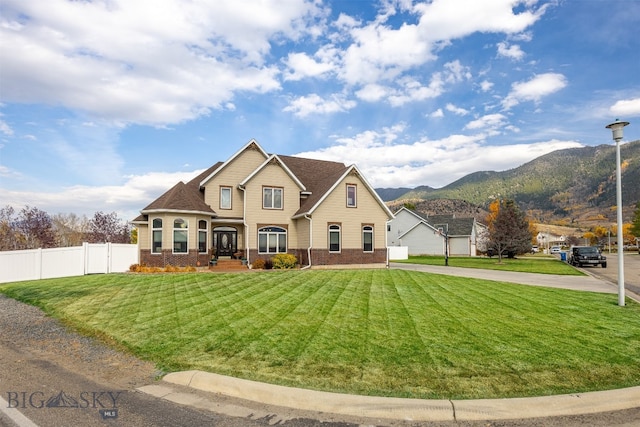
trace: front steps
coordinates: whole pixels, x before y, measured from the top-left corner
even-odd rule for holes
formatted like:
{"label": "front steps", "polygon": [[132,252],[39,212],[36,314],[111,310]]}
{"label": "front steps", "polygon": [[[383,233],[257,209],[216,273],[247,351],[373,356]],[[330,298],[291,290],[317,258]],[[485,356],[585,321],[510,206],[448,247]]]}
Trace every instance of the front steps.
{"label": "front steps", "polygon": [[242,260],[232,259],[217,259],[217,266],[210,265],[209,269],[214,272],[229,272],[248,271],[248,265],[242,265]]}

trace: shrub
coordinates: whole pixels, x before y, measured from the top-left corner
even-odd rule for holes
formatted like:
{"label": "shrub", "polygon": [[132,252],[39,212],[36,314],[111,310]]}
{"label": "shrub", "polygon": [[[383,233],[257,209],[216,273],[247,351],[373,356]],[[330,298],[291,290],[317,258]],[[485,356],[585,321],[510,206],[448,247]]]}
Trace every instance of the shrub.
{"label": "shrub", "polygon": [[265,267],[265,262],[263,259],[257,258],[252,264],[252,268],[255,269],[264,269]]}
{"label": "shrub", "polygon": [[272,269],[273,267],[273,263],[271,259],[267,259],[265,262],[265,264],[264,268],[267,269]]}
{"label": "shrub", "polygon": [[283,253],[275,255],[272,259],[273,269],[288,269],[295,268],[297,264],[297,259],[294,255],[290,254]]}

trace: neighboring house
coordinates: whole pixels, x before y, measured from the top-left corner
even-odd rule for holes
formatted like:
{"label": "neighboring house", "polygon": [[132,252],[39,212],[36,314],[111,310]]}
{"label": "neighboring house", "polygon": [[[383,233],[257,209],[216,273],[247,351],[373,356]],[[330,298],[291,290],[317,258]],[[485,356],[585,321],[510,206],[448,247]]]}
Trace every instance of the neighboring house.
{"label": "neighboring house", "polygon": [[138,241],[141,263],[151,266],[164,266],[207,265],[212,257],[245,257],[251,263],[258,258],[267,259],[278,253],[294,254],[302,267],[317,267],[337,265],[366,266],[385,266],[387,261],[386,238],[386,225],[393,215],[355,165],[347,166],[342,163],[271,154],[267,153],[255,140],[251,140],[226,161],[217,163],[187,183],[180,182],[142,210],[141,215],[132,222],[138,229]]}
{"label": "neighboring house", "polygon": [[394,218],[388,226],[387,246],[407,246],[409,255],[445,255],[445,233],[448,237],[448,255],[471,256],[477,256],[478,246],[484,227],[473,218],[457,218],[452,215],[428,215],[403,207],[394,214]]}
{"label": "neighboring house", "polygon": [[536,239],[537,245],[545,251],[547,254],[552,246],[567,246],[566,239],[567,241],[567,236],[561,235],[556,235],[549,232],[538,232]]}

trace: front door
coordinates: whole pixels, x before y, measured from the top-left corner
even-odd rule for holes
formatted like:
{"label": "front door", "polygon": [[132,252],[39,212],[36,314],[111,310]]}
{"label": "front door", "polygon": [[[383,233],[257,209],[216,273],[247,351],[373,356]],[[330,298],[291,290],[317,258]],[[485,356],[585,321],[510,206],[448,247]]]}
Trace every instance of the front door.
{"label": "front door", "polygon": [[[237,230],[214,230],[214,236],[216,252],[218,257],[223,257],[232,256],[237,250],[236,246],[237,234]],[[229,226],[224,228],[230,228]]]}

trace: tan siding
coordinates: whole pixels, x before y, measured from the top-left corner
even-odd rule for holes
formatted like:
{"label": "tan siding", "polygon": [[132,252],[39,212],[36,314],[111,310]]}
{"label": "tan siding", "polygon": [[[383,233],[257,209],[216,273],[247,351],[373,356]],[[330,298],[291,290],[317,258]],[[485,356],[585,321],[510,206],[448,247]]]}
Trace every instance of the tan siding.
{"label": "tan siding", "polygon": [[305,218],[301,218],[294,221],[294,226],[296,231],[297,239],[297,243],[296,248],[306,250],[310,245],[310,232],[309,234],[310,226],[310,222]]}
{"label": "tan siding", "polygon": [[139,250],[150,250],[151,244],[149,226],[141,224],[136,225],[138,236],[138,246]]}
{"label": "tan siding", "polygon": [[[226,217],[242,217],[243,213],[243,192],[237,188],[238,184],[244,180],[249,175],[261,164],[267,159],[257,150],[251,149],[247,149],[234,159],[205,185],[205,191],[204,200],[219,216]],[[232,209],[220,209],[220,186],[232,187]]]}
{"label": "tan siding", "polygon": [[[366,187],[359,177],[350,174],[343,182],[339,183],[333,191],[313,214],[313,225],[314,231],[313,242],[316,249],[328,249],[328,223],[332,222],[341,224],[342,248],[362,248],[362,225],[374,225],[374,248],[386,248],[385,236],[386,222],[389,218],[386,213]],[[357,208],[346,208],[346,183],[357,185]]]}
{"label": "tan siding", "polygon": [[[300,189],[279,165],[275,164],[266,165],[246,186],[247,198],[247,215],[246,219],[249,229],[249,246],[252,248],[257,248],[257,225],[285,225],[288,230],[287,243],[289,248],[294,248],[297,244],[298,240],[297,229],[293,223],[292,216],[299,208],[299,199]],[[262,195],[264,186],[283,188],[283,209],[264,209]]]}

